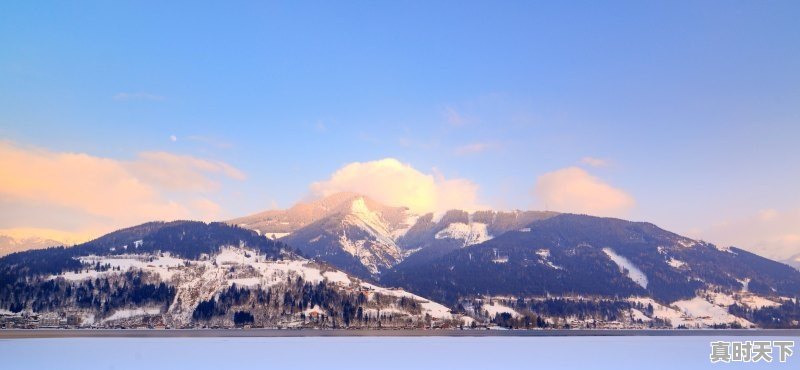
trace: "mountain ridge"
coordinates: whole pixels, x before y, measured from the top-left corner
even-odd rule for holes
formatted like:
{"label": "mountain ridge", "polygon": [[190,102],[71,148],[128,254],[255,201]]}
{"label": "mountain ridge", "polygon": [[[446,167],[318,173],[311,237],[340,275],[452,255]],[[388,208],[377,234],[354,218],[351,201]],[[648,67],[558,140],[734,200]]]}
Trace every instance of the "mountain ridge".
{"label": "mountain ridge", "polygon": [[282,240],[311,256],[320,258],[361,276],[374,277],[400,263],[423,263],[451,250],[485,241],[497,234],[526,225],[532,221],[554,216],[556,212],[518,211],[507,212],[490,210],[469,212],[461,210],[450,210],[436,214],[431,212],[421,215],[410,212],[407,207],[386,206],[366,196],[354,193],[342,192],[310,202],[302,202],[286,210],[272,210],[231,220],[226,222],[255,230],[262,234]]}
{"label": "mountain ridge", "polygon": [[[39,325],[39,316],[49,319],[80,316],[77,321],[90,326],[111,327],[115,325],[197,327],[227,327],[249,325],[276,327],[404,327],[501,326],[511,328],[559,328],[800,327],[800,271],[735,247],[723,248],[664,230],[651,223],[583,215],[530,211],[451,211],[416,215],[404,207],[389,207],[359,194],[343,193],[281,211],[268,211],[223,223],[188,221],[152,222],[122,229],[71,248],[59,247],[19,252],[0,258],[0,325]],[[277,238],[275,226],[287,232]]]}
{"label": "mountain ridge", "polygon": [[454,314],[447,307],[399,289],[388,289],[356,278],[321,262],[310,260],[297,254],[283,243],[259,235],[253,231],[221,223],[208,223],[193,221],[152,222],[116,231],[72,248],[59,247],[15,253],[0,259],[0,323],[34,325],[67,319],[63,326],[104,327],[132,326],[193,328],[200,327],[229,327],[246,325],[319,328],[354,327],[364,328],[383,327],[412,328],[431,325],[432,320],[460,325],[470,318]]}
{"label": "mountain ridge", "polygon": [[66,245],[66,243],[48,238],[36,236],[22,237],[15,237],[11,235],[0,234],[0,257],[16,252],[33,249],[40,249],[55,246]]}

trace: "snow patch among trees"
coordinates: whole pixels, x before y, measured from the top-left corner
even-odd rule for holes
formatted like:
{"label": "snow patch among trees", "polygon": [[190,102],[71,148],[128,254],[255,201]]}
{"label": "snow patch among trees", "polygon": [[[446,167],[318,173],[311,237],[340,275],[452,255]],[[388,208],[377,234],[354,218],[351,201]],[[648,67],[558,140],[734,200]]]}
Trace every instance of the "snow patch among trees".
{"label": "snow patch among trees", "polygon": [[468,224],[460,222],[449,223],[449,225],[435,234],[435,239],[452,239],[463,240],[464,244],[463,245],[464,247],[484,242],[489,240],[493,237],[489,234],[487,224],[476,222]]}
{"label": "snow patch among trees", "polygon": [[687,265],[686,264],[686,263],[682,261],[672,258],[670,258],[667,262],[670,266],[674,268],[679,269]]}
{"label": "snow patch among trees", "polygon": [[487,313],[489,318],[492,318],[498,314],[505,313],[509,314],[515,318],[521,317],[522,315],[513,309],[498,302],[492,301],[490,303],[486,303],[482,304],[481,309]]}

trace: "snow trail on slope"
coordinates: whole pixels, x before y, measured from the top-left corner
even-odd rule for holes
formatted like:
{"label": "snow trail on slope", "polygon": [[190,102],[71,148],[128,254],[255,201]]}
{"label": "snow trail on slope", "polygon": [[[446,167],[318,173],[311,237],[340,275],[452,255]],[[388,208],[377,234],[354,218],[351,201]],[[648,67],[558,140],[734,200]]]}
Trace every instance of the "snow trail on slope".
{"label": "snow trail on slope", "polygon": [[636,283],[644,288],[647,288],[648,282],[647,276],[637,267],[630,261],[626,258],[620,255],[615,252],[610,248],[603,248],[603,252],[619,267],[621,271],[627,270],[627,276]]}

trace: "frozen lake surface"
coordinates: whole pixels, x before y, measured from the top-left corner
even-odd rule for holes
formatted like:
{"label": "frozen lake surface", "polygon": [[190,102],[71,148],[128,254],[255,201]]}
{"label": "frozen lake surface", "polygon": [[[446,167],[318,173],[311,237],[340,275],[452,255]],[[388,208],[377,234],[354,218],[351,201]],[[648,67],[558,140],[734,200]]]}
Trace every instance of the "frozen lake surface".
{"label": "frozen lake surface", "polygon": [[742,341],[751,340],[793,340],[800,344],[800,338],[793,332],[772,337],[759,335],[711,336],[564,336],[512,337],[504,336],[474,337],[438,337],[434,336],[412,337],[201,337],[31,338],[0,339],[0,357],[3,369],[148,369],[401,369],[405,370],[428,369],[530,369],[534,368],[585,369],[662,369],[747,368],[798,368],[800,354],[789,358],[788,362],[711,364],[709,358],[711,341],[722,340]]}

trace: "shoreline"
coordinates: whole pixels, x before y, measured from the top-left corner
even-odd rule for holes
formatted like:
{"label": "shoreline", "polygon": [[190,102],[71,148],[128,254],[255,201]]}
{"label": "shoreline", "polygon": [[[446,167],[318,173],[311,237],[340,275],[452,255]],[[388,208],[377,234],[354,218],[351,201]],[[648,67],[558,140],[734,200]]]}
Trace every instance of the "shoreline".
{"label": "shoreline", "polygon": [[693,329],[629,330],[625,329],[611,330],[598,329],[592,330],[578,329],[524,330],[378,330],[315,329],[1,329],[0,339],[90,338],[217,338],[221,337],[240,338],[252,337],[257,338],[341,337],[594,337],[645,336],[696,336],[719,337],[743,337],[747,336],[760,337],[800,337],[800,329]]}

